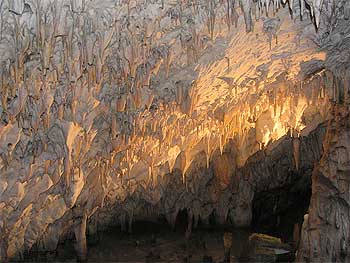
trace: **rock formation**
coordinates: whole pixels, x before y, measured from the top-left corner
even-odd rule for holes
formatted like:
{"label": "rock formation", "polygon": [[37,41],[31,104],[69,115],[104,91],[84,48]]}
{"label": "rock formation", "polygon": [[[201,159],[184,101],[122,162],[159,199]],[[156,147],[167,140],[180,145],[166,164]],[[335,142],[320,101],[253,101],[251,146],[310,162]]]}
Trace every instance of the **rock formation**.
{"label": "rock formation", "polygon": [[[131,233],[134,219],[153,219],[161,214],[174,226],[178,211],[187,209],[189,217],[189,234],[199,221],[206,222],[213,213],[220,223],[230,222],[237,226],[248,226],[251,221],[251,207],[254,194],[281,186],[290,180],[291,169],[300,175],[321,159],[313,176],[313,194],[309,215],[304,222],[301,245],[298,256],[316,261],[327,253],[337,258],[344,258],[344,250],[349,238],[346,186],[347,166],[346,121],[337,120],[337,114],[329,112],[333,104],[346,104],[349,98],[349,5],[347,0],[257,0],[198,1],[114,0],[10,1],[0,0],[0,118],[0,259],[22,259],[24,252],[39,249],[46,251],[55,250],[59,241],[71,233],[76,236],[79,259],[86,258],[86,233],[92,234],[107,225],[117,222]],[[334,201],[334,207],[343,228],[329,229],[328,239],[341,232],[345,236],[327,252],[317,235],[324,231],[323,216],[316,212],[325,194],[317,187],[325,188]],[[320,126],[329,121],[324,154],[320,146],[323,137]],[[323,167],[335,163],[335,171],[329,172]]]}
{"label": "rock formation", "polygon": [[334,115],[335,119],[329,120],[326,137],[324,141],[324,153],[312,176],[312,195],[309,213],[305,215],[302,231],[302,242],[300,251],[298,251],[298,259],[301,261],[310,261],[314,262],[321,261],[333,261],[338,260],[344,262],[349,260],[348,248],[349,240],[349,181],[348,177],[349,173],[349,139],[350,133],[348,108],[344,113],[344,108],[334,108]]}

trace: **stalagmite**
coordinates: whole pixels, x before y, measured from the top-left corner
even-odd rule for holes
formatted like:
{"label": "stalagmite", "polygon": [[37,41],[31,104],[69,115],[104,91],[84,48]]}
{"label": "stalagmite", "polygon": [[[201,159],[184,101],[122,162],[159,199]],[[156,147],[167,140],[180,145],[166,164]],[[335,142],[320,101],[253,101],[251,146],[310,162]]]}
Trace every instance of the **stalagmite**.
{"label": "stalagmite", "polygon": [[132,208],[131,210],[128,214],[129,217],[127,218],[129,219],[128,222],[128,233],[131,234],[133,233],[132,227],[133,219],[134,212]]}
{"label": "stalagmite", "polygon": [[120,221],[121,230],[122,232],[126,232],[126,216],[125,212],[122,212],[119,217]]}
{"label": "stalagmite", "polygon": [[187,220],[187,227],[185,235],[186,239],[190,239],[192,234],[193,222],[193,213],[190,211],[188,211]]}
{"label": "stalagmite", "polygon": [[78,257],[78,261],[83,262],[87,261],[87,248],[86,233],[87,215],[85,211],[83,215],[79,217],[74,219],[74,230],[75,236],[77,243],[76,248]]}
{"label": "stalagmite", "polygon": [[0,260],[4,262],[8,262],[8,257],[7,248],[8,250],[7,243],[5,242],[5,238],[6,236],[8,231],[7,226],[7,222],[6,220],[2,220],[2,226],[0,226]]}

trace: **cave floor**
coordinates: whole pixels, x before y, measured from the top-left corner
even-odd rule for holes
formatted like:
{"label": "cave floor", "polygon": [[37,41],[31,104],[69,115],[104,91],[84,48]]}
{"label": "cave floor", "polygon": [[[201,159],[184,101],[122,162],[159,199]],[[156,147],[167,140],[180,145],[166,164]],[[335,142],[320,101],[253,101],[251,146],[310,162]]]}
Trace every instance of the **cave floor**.
{"label": "cave floor", "polygon": [[[224,256],[223,239],[224,232],[233,232],[233,237],[231,256],[231,262],[238,262],[237,259],[241,253],[249,237],[250,230],[244,229],[236,229],[213,226],[209,227],[202,226],[194,230],[190,240],[185,240],[185,227],[177,226],[174,231],[166,225],[162,224],[145,222],[138,222],[133,225],[133,234],[122,233],[118,227],[113,227],[99,233],[98,237],[90,238],[88,245],[88,262],[207,262],[202,259],[207,256],[212,258],[213,262],[221,262]],[[67,241],[63,244],[61,244],[56,254],[54,262],[76,262],[76,255],[74,250],[73,241]]]}

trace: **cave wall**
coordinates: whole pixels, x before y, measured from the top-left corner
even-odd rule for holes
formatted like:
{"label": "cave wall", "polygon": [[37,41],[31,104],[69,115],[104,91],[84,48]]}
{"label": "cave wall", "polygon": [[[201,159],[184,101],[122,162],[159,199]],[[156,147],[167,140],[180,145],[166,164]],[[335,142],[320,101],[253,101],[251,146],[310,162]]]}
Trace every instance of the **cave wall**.
{"label": "cave wall", "polygon": [[[91,232],[113,221],[131,224],[134,218],[152,218],[163,213],[170,224],[174,224],[178,211],[187,208],[191,217],[205,221],[214,210],[220,223],[230,218],[236,226],[247,226],[251,219],[251,201],[255,192],[280,186],[290,175],[288,168],[298,158],[298,169],[317,158],[317,154],[303,155],[303,138],[329,117],[330,100],[338,97],[343,88],[333,85],[339,60],[346,60],[346,32],[331,31],[334,14],[327,4],[336,3],[342,11],[344,27],[348,11],[344,1],[291,1],[232,1],[181,1],[175,4],[165,1],[64,1],[57,3],[46,1],[0,1],[1,21],[0,49],[1,53],[0,193],[0,258],[23,258],[23,252],[35,247],[45,250],[54,250],[60,240],[73,231],[79,244],[79,255],[83,258],[86,253],[86,228]],[[272,162],[280,163],[279,170],[271,166]],[[288,132],[295,139],[286,139]],[[318,149],[314,143],[310,149]]]}
{"label": "cave wall", "polygon": [[298,254],[298,260],[303,261],[317,262],[324,261],[334,261],[347,262],[349,258],[348,254],[349,234],[349,155],[350,151],[349,147],[350,131],[348,109],[336,106],[334,109],[334,117],[328,124],[326,137],[324,141],[324,153],[320,161],[313,172],[312,179],[312,196],[308,214],[305,215],[302,230],[302,242]]}
{"label": "cave wall", "polygon": [[[322,144],[326,129],[325,124],[321,124],[314,130],[310,134],[298,137],[294,137],[287,135],[281,138],[277,141],[267,146],[267,148],[258,152],[250,157],[242,168],[237,171],[237,175],[239,180],[248,182],[250,195],[251,198],[247,200],[242,197],[238,200],[244,205],[237,214],[238,217],[249,213],[249,219],[245,221],[247,226],[251,224],[253,208],[254,197],[259,196],[264,193],[271,193],[272,196],[274,191],[284,187],[296,187],[298,180],[308,181],[302,177],[309,177],[314,168],[314,164],[318,162],[322,156],[323,150]],[[273,202],[269,203],[267,198],[266,200],[257,200],[271,208],[271,213],[275,204]],[[288,208],[288,197],[285,204]]]}
{"label": "cave wall", "polygon": [[311,262],[330,261],[349,262],[348,250],[349,238],[349,189],[348,185],[349,173],[349,100],[349,78],[350,62],[349,57],[350,53],[344,49],[349,40],[349,5],[348,1],[343,2],[339,1],[333,7],[333,16],[326,16],[328,23],[323,27],[321,40],[320,44],[323,45],[328,54],[325,64],[335,75],[331,84],[334,90],[338,90],[332,100],[331,116],[327,126],[326,136],[323,144],[324,152],[320,160],[316,165],[312,175],[312,195],[308,213],[304,217],[304,222],[302,228],[301,242],[297,255],[297,260]]}
{"label": "cave wall", "polygon": [[254,198],[252,202],[252,211],[253,215],[251,225],[254,231],[262,232],[279,236],[282,240],[290,242],[295,241],[295,248],[298,248],[298,240],[293,240],[293,232],[296,224],[300,227],[303,221],[304,214],[307,213],[310,202],[311,192],[311,177],[315,164],[318,163],[323,153],[323,141],[325,136],[327,125],[324,123],[320,125],[307,136],[303,136],[299,138],[293,138],[288,136],[284,138],[284,142],[279,144],[278,150],[274,150],[274,158],[264,158],[262,155],[256,162],[256,166],[249,168],[253,171],[259,171],[260,176],[252,176],[256,185],[255,190]]}

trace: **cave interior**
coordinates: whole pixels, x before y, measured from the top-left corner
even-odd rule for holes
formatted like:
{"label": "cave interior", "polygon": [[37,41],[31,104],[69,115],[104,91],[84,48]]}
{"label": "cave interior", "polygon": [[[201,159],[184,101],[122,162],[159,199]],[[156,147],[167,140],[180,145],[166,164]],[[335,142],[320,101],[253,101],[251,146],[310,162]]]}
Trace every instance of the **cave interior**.
{"label": "cave interior", "polygon": [[0,262],[330,262],[350,262],[350,226],[350,0],[0,0]]}

